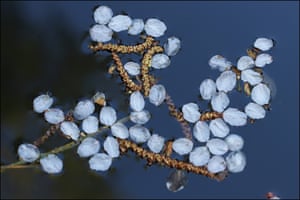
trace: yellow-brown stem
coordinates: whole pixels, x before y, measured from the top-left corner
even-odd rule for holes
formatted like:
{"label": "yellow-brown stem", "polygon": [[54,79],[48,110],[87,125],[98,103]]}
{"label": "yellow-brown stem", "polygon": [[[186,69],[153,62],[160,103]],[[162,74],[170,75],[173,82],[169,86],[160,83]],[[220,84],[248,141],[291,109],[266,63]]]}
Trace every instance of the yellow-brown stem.
{"label": "yellow-brown stem", "polygon": [[200,117],[200,121],[209,121],[215,119],[224,117],[223,116],[223,114],[221,113],[217,113],[219,112],[211,111],[213,112],[208,112],[202,113]]}
{"label": "yellow-brown stem", "polygon": [[59,128],[59,125],[51,125],[44,135],[43,135],[39,138],[34,141],[33,143],[35,146],[39,146],[43,144],[50,136],[54,135]]}
{"label": "yellow-brown stem", "polygon": [[180,124],[182,128],[184,134],[187,138],[192,139],[192,136],[191,129],[188,122],[183,118],[183,113],[177,109],[171,98],[171,96],[167,94],[165,99],[166,103],[168,106],[169,111],[170,115],[176,119]]}
{"label": "yellow-brown stem", "polygon": [[96,52],[97,51],[106,51],[118,53],[124,53],[122,54],[129,53],[141,53],[147,49],[151,47],[155,40],[152,37],[148,36],[145,41],[146,42],[136,45],[126,45],[108,44],[104,44],[100,42],[95,45],[90,45],[89,47],[92,51]]}
{"label": "yellow-brown stem", "polygon": [[152,85],[151,83],[153,82],[149,74],[149,68],[151,65],[151,61],[154,54],[157,53],[163,52],[163,48],[160,46],[153,46],[145,53],[142,60],[141,73],[142,84],[143,86],[144,95],[147,96],[149,95],[149,92]]}
{"label": "yellow-brown stem", "polygon": [[236,75],[236,79],[239,80],[240,80],[241,76],[241,72],[237,67],[233,66],[231,67],[231,71],[235,73]]}
{"label": "yellow-brown stem", "polygon": [[249,49],[247,49],[247,52],[248,56],[255,60],[257,56],[260,52],[260,50],[254,47],[253,47]]}
{"label": "yellow-brown stem", "polygon": [[206,167],[197,167],[190,163],[177,160],[178,159],[173,159],[165,155],[160,154],[151,152],[139,146],[133,142],[128,140],[117,138],[121,152],[124,153],[130,150],[132,151],[140,157],[147,160],[149,164],[150,163],[157,163],[163,166],[166,166],[171,168],[175,168],[180,170],[184,170],[188,172],[193,172],[193,173],[202,175],[219,181],[223,180],[223,179],[227,176],[223,174],[227,172],[225,172],[217,174],[210,173],[207,169]]}

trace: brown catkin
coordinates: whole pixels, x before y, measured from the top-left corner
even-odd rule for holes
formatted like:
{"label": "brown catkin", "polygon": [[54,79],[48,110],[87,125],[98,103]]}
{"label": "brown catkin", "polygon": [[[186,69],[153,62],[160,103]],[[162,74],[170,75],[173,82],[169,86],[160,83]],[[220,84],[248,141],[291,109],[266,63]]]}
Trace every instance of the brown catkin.
{"label": "brown catkin", "polygon": [[142,60],[141,73],[142,84],[143,86],[144,95],[147,96],[149,95],[149,92],[152,85],[151,82],[152,84],[151,78],[149,74],[149,68],[151,65],[151,61],[154,54],[158,53],[163,52],[163,48],[160,46],[153,46],[145,53]]}
{"label": "brown catkin", "polygon": [[106,51],[118,53],[124,53],[122,54],[129,53],[141,53],[147,49],[151,47],[155,40],[152,37],[148,36],[145,41],[146,42],[137,45],[129,46],[131,45],[126,45],[108,44],[104,44],[100,42],[95,45],[90,45],[89,48],[93,51],[95,52],[100,51]]}
{"label": "brown catkin", "polygon": [[145,159],[150,163],[157,163],[163,166],[166,166],[171,168],[175,168],[180,170],[184,170],[188,172],[193,172],[193,173],[202,175],[219,181],[223,180],[226,176],[227,175],[226,171],[225,171],[221,173],[214,174],[209,172],[206,167],[198,167],[193,165],[193,164],[186,162],[177,160],[163,154],[154,153],[143,148],[139,146],[133,142],[125,139],[122,139],[118,138],[117,140],[119,144],[120,150],[123,154],[129,150],[133,151],[134,153],[143,159]]}
{"label": "brown catkin", "polygon": [[127,89],[129,89],[131,91],[136,91],[141,90],[142,87],[139,85],[138,85],[131,80],[128,74],[124,68],[122,63],[118,55],[114,52],[112,52],[112,57],[115,62],[115,63],[117,67],[117,71],[118,71],[121,78]]}

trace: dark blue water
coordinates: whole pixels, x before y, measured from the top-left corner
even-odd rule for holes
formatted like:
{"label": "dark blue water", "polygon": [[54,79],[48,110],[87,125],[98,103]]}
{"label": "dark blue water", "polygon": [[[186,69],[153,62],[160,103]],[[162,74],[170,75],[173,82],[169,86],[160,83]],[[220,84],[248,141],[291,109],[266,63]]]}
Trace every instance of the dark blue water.
{"label": "dark blue water", "polygon": [[[221,183],[198,175],[188,174],[188,182],[184,190],[177,193],[170,193],[164,185],[171,169],[155,166],[145,168],[146,161],[136,159],[134,155],[124,156],[114,161],[111,171],[97,174],[89,170],[87,160],[78,158],[74,149],[64,154],[64,172],[57,176],[50,176],[37,169],[23,169],[7,171],[1,174],[1,198],[221,198],[263,198],[267,191],[271,191],[283,198],[299,198],[299,35],[299,2],[194,2],[139,2],[135,1],[109,2],[59,2],[1,2],[1,164],[17,161],[16,148],[21,142],[33,142],[47,127],[41,117],[32,112],[32,99],[40,93],[49,91],[57,98],[56,105],[60,105],[65,110],[71,109],[79,98],[92,96],[96,90],[105,91],[112,105],[118,108],[120,117],[128,112],[126,98],[120,89],[119,80],[107,76],[106,72],[110,57],[95,58],[87,48],[87,31],[93,23],[92,10],[96,5],[106,5],[112,8],[115,14],[125,11],[133,18],[144,18],[157,17],[165,22],[168,28],[166,36],[160,39],[163,43],[170,36],[178,36],[182,41],[182,48],[178,55],[172,58],[170,67],[156,72],[160,82],[164,85],[178,106],[192,101],[196,102],[199,94],[198,88],[202,80],[208,77],[215,79],[219,73],[210,69],[207,63],[209,58],[216,54],[221,54],[233,62],[239,57],[246,54],[245,50],[252,44],[257,37],[269,37],[276,40],[276,47],[270,52],[275,61],[264,69],[275,84],[276,94],[271,103],[272,110],[268,112],[266,118],[244,127],[232,128],[232,132],[239,134],[245,139],[244,151],[247,157],[247,166],[244,172],[231,175]],[[158,133],[167,137],[183,137],[180,127],[168,114],[166,106],[157,107],[147,104],[153,117],[148,126]],[[230,97],[232,106],[242,108],[249,99],[236,93]],[[60,137],[53,137],[43,149],[45,151],[62,143]]]}

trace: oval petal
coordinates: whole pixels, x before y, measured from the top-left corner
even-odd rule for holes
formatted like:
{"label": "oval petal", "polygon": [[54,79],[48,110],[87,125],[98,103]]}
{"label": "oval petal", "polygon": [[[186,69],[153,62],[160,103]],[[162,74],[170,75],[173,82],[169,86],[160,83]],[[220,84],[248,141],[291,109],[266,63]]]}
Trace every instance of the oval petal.
{"label": "oval petal", "polygon": [[193,147],[193,143],[190,139],[184,138],[179,138],[175,140],[172,145],[173,150],[180,155],[185,155],[191,152]]}
{"label": "oval petal", "polygon": [[51,98],[48,94],[45,94],[41,95],[37,97],[33,100],[33,108],[35,112],[40,113],[44,112],[45,111],[51,107],[54,101],[52,97]]}
{"label": "oval petal", "polygon": [[209,172],[214,173],[218,173],[224,171],[226,168],[226,163],[223,157],[219,156],[213,156],[209,161],[207,165],[207,168]]}
{"label": "oval petal", "polygon": [[200,142],[206,142],[208,141],[210,136],[210,132],[209,127],[207,123],[203,121],[199,121],[194,125],[193,130],[193,134],[196,139]]}
{"label": "oval petal", "polygon": [[193,165],[198,166],[203,166],[207,164],[210,158],[210,154],[207,148],[208,147],[198,147],[194,149],[189,155],[189,160]]}
{"label": "oval petal", "polygon": [[226,157],[226,161],[227,167],[229,172],[233,173],[237,173],[243,171],[246,165],[246,159],[245,154],[240,151],[234,151],[236,152],[232,152]]}
{"label": "oval petal", "polygon": [[217,93],[212,97],[211,101],[211,105],[213,110],[217,112],[223,112],[225,108],[229,105],[230,101],[226,93],[222,91]]}
{"label": "oval petal", "polygon": [[211,79],[205,79],[205,81],[204,79],[200,85],[200,88],[199,88],[201,96],[204,100],[210,100],[216,93],[216,86],[215,82]]}
{"label": "oval petal", "polygon": [[212,138],[214,139],[209,140],[206,145],[210,152],[215,155],[224,155],[228,150],[228,144],[223,140],[216,138]]}
{"label": "oval petal", "polygon": [[100,121],[103,124],[107,126],[110,126],[116,122],[117,118],[116,112],[115,109],[109,106],[103,106],[101,110],[99,115]]}
{"label": "oval petal", "polygon": [[133,92],[130,96],[130,98],[129,103],[132,110],[137,111],[142,111],[144,109],[145,105],[145,101],[143,95],[138,91]]}
{"label": "oval petal", "polygon": [[161,104],[162,104],[166,97],[166,90],[164,86],[160,84],[156,84],[158,85],[153,85],[150,90],[149,95],[149,99],[150,103],[151,103],[157,106]]}
{"label": "oval petal", "polygon": [[100,147],[100,142],[96,139],[91,137],[87,137],[82,141],[78,147],[77,152],[77,154],[81,157],[89,157],[95,154],[99,151]]}
{"label": "oval petal", "polygon": [[42,167],[43,171],[47,172],[45,173],[53,174],[60,173],[62,171],[63,167],[63,163],[61,159],[57,156],[54,154],[50,154],[40,159],[40,163]]}
{"label": "oval petal", "polygon": [[217,78],[216,83],[217,89],[220,91],[228,92],[235,88],[236,82],[236,74],[234,72],[230,71],[223,71],[220,76]]}
{"label": "oval petal", "polygon": [[154,37],[159,37],[163,35],[164,35],[164,34],[167,29],[167,28],[164,22],[162,22],[162,21],[155,18],[151,18],[147,20],[145,24],[144,31],[145,29],[146,34]]}
{"label": "oval petal", "polygon": [[244,112],[237,110],[239,109],[233,108],[227,108],[223,113],[223,117],[224,121],[231,125],[232,126],[242,126],[246,125],[247,121],[247,116]]}
{"label": "oval petal", "polygon": [[260,105],[268,104],[270,99],[270,94],[271,94],[270,90],[265,84],[261,83],[257,85],[252,89],[251,93],[251,97],[253,101]]}
{"label": "oval petal", "polygon": [[150,137],[151,135],[149,131],[146,127],[140,125],[136,125],[129,128],[129,133],[130,137],[134,142],[139,143],[143,143],[147,141]]}
{"label": "oval petal", "polygon": [[147,144],[150,150],[155,153],[158,153],[163,149],[164,145],[165,139],[157,134],[155,134],[151,135],[151,136],[147,142]]}
{"label": "oval petal", "polygon": [[104,149],[108,154],[110,157],[114,158],[119,157],[120,153],[119,148],[119,144],[116,139],[110,136],[107,136],[103,144],[104,148]]}
{"label": "oval petal", "polygon": [[266,113],[265,109],[260,105],[255,103],[250,102],[250,103],[245,106],[245,113],[250,117],[248,118],[255,119],[261,119],[265,117]]}
{"label": "oval petal", "polygon": [[211,120],[211,123],[210,121],[209,127],[211,131],[214,136],[223,138],[224,137],[228,135],[230,130],[226,123],[221,119],[219,118],[217,119]]}
{"label": "oval petal", "polygon": [[182,110],[183,114],[183,118],[189,122],[194,123],[199,120],[199,119],[201,115],[199,111],[199,108],[197,104],[193,103],[188,103],[184,105],[183,104]]}
{"label": "oval petal", "polygon": [[129,137],[129,133],[128,128],[122,123],[118,122],[114,124],[111,127],[111,131],[113,136],[123,139],[127,139]]}
{"label": "oval petal", "polygon": [[116,32],[118,32],[128,30],[128,29],[131,25],[132,24],[132,20],[129,16],[125,15],[117,15],[113,17],[112,17],[108,25],[109,28]]}

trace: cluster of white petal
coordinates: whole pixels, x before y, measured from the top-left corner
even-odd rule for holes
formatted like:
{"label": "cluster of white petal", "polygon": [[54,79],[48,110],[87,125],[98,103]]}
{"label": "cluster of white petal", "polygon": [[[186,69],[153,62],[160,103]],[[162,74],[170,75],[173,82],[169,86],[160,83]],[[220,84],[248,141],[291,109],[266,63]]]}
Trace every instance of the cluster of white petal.
{"label": "cluster of white petal", "polygon": [[[120,14],[113,16],[113,11],[109,7],[105,6],[98,6],[93,13],[93,17],[96,24],[91,27],[89,31],[90,35],[92,41],[99,42],[107,42],[111,40],[114,32],[128,31],[128,35],[136,35],[141,34],[144,30],[147,35],[154,37],[162,37],[167,29],[167,27],[164,22],[160,20],[155,18],[151,18],[147,19],[145,23],[144,23],[143,19],[131,19],[131,17],[127,15]],[[175,55],[180,47],[180,42],[178,46],[178,41],[174,41],[172,40],[170,45],[167,49],[168,55]]]}

